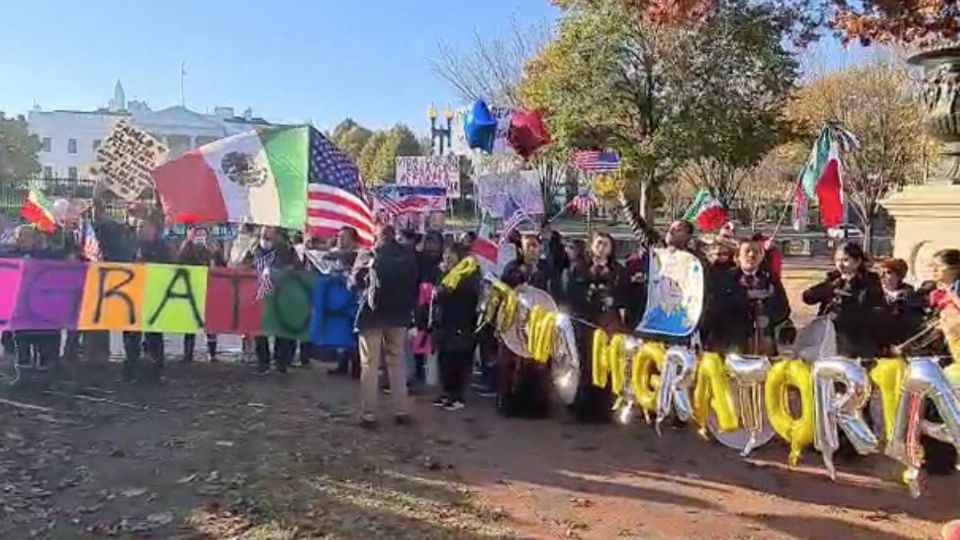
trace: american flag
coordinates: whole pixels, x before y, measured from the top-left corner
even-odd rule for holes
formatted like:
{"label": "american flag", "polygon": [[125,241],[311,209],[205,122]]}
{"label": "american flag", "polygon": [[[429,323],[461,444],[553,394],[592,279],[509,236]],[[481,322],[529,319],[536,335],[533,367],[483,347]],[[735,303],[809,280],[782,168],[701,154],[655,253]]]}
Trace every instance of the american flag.
{"label": "american flag", "polygon": [[87,261],[94,262],[102,260],[102,253],[101,246],[97,237],[93,226],[90,220],[85,218],[82,222],[81,226],[76,232],[78,237],[77,240],[82,249],[83,258]]}
{"label": "american flag", "polygon": [[503,229],[500,236],[499,245],[505,243],[512,232],[520,226],[523,222],[532,220],[517,203],[512,196],[509,196],[505,205],[503,215]]}
{"label": "american flag", "polygon": [[619,155],[615,152],[604,152],[588,150],[576,151],[571,155],[571,163],[579,170],[590,172],[609,172],[616,171],[619,167]]}
{"label": "american flag", "polygon": [[443,212],[445,208],[445,190],[441,188],[414,186],[385,186],[371,191],[371,195],[374,205],[374,212],[381,211],[390,216],[397,216],[407,213],[420,213],[436,211]]}
{"label": "american flag", "polygon": [[582,214],[586,212],[594,205],[594,201],[592,195],[587,192],[581,192],[567,203],[567,208],[577,213]]}
{"label": "american flag", "polygon": [[318,237],[333,237],[342,227],[349,226],[357,230],[360,247],[368,247],[374,243],[375,231],[375,220],[373,210],[362,197],[362,184],[358,169],[348,157],[318,131],[311,129],[310,136],[310,153],[306,229],[308,233]]}

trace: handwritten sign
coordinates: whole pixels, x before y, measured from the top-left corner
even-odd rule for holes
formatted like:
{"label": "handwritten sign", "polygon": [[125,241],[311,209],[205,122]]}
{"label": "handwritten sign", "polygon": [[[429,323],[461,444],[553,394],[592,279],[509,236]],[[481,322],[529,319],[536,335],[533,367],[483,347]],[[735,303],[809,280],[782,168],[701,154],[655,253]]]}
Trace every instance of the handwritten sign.
{"label": "handwritten sign", "polygon": [[538,177],[534,171],[519,171],[515,170],[510,172],[488,174],[475,177],[474,181],[478,194],[480,206],[494,218],[503,218],[504,208],[510,196],[529,216],[540,215],[544,213],[542,194]]}
{"label": "handwritten sign", "polygon": [[396,185],[404,186],[445,187],[447,198],[460,198],[460,157],[455,155],[446,155],[444,156],[397,156],[396,161]]}
{"label": "handwritten sign", "polygon": [[73,330],[142,331],[191,334],[203,329],[211,333],[230,334],[274,335],[312,342],[322,347],[344,348],[354,346],[353,329],[357,306],[356,296],[348,289],[342,276],[309,272],[280,270],[275,272],[273,292],[262,299],[256,299],[257,277],[253,271],[199,266],[154,264],[92,263],[35,260],[0,259],[0,328],[7,330]]}
{"label": "handwritten sign", "polygon": [[[506,107],[490,107],[491,114],[497,121],[497,127],[492,154],[515,154],[507,139],[513,109]],[[452,153],[468,156],[473,155],[474,151],[470,149],[466,139],[463,127],[467,108],[456,110],[452,126]]]}
{"label": "handwritten sign", "polygon": [[161,161],[167,153],[167,148],[149,134],[122,121],[116,123],[110,134],[102,143],[96,153],[96,162],[91,168],[91,174],[123,200],[135,201],[143,191],[154,184],[150,173]]}

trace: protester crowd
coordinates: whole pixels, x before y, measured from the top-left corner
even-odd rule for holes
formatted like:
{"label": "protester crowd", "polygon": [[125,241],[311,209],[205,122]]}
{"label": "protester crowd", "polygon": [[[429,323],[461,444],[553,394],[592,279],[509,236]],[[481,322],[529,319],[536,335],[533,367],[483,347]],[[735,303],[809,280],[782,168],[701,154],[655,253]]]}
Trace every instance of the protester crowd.
{"label": "protester crowd", "polygon": [[[95,201],[92,215],[103,261],[167,263],[322,271],[340,275],[359,296],[356,349],[322,350],[312,344],[282,337],[243,337],[255,352],[258,374],[285,373],[292,365],[308,368],[315,359],[332,362],[329,374],[360,378],[362,424],[375,426],[379,394],[390,393],[397,424],[410,422],[408,392],[422,392],[434,351],[442,390],[433,404],[454,412],[465,407],[471,385],[480,397],[496,397],[496,408],[508,415],[543,416],[549,412],[549,365],[530,362],[500,344],[491,327],[478,327],[477,315],[483,284],[481,267],[475,262],[457,266],[470,256],[473,233],[457,238],[437,232],[422,234],[381,225],[373,249],[358,250],[358,232],[346,226],[334,239],[315,238],[270,227],[246,230],[258,238],[241,256],[229,261],[222,243],[189,229],[184,240],[172,243],[161,236],[162,220],[140,207],[125,224],[104,217]],[[631,331],[642,318],[647,294],[649,244],[624,257],[616,257],[614,238],[599,231],[588,240],[566,240],[546,223],[538,234],[511,233],[505,240],[516,246],[516,259],[505,266],[499,278],[510,287],[526,284],[547,292],[573,320],[581,361],[580,385],[571,408],[576,418],[590,422],[607,421],[611,414],[611,391],[591,385],[591,336],[596,327],[610,333]],[[898,345],[913,342],[943,310],[956,308],[960,274],[960,249],[941,250],[934,257],[934,279],[915,289],[905,282],[907,263],[896,258],[872,262],[859,245],[846,242],[835,251],[834,267],[821,281],[803,292],[802,300],[835,323],[837,354],[866,359],[903,354]],[[773,356],[796,336],[789,303],[781,279],[781,259],[775,247],[761,234],[739,239],[732,226],[725,226],[709,243],[696,243],[690,222],[672,222],[659,246],[692,252],[705,268],[704,309],[694,339],[681,340],[695,349]],[[3,345],[21,368],[47,369],[110,340],[105,332],[21,331],[4,334]],[[67,226],[50,235],[24,225],[15,230],[13,246],[1,253],[1,257],[83,260],[86,254],[81,236]],[[124,332],[123,378],[127,381],[159,376],[165,362],[164,337],[154,333]],[[943,363],[952,361],[944,336],[923,340],[907,353],[941,356]],[[194,361],[196,335],[184,335],[182,362]],[[217,335],[205,336],[209,361],[218,361]]]}

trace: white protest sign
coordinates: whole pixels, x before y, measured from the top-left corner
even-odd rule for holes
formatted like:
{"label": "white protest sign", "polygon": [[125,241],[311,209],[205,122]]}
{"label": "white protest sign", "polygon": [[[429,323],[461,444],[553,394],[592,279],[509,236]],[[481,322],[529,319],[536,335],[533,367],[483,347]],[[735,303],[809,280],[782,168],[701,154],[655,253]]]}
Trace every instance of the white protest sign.
{"label": "white protest sign", "polygon": [[396,185],[443,187],[447,190],[446,194],[447,198],[460,198],[460,156],[454,155],[446,155],[444,156],[397,156],[396,161]]}
{"label": "white protest sign", "polygon": [[114,125],[113,130],[96,151],[96,162],[91,168],[92,175],[123,200],[135,201],[143,191],[154,184],[150,172],[164,159],[168,151],[166,147],[149,134],[121,120]]}
{"label": "white protest sign", "polygon": [[[492,154],[515,153],[508,141],[507,136],[509,131],[510,121],[513,109],[505,107],[490,107],[490,112],[497,121],[497,127]],[[470,155],[475,152],[470,149],[465,136],[463,124],[467,109],[458,109],[455,114],[451,127],[452,133],[452,152],[460,155]]]}
{"label": "white protest sign", "polygon": [[480,207],[489,212],[494,218],[503,218],[504,206],[511,196],[520,208],[529,215],[542,215],[544,211],[542,196],[539,179],[536,171],[514,171],[477,176],[474,180],[479,200]]}

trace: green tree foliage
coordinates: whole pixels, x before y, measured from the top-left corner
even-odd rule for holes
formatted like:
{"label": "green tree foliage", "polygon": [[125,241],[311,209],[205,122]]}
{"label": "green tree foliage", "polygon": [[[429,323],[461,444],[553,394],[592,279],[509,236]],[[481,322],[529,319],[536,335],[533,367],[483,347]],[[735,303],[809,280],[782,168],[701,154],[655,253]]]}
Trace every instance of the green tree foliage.
{"label": "green tree foliage", "polygon": [[565,11],[553,41],[527,64],[520,91],[525,105],[549,111],[548,120],[557,148],[564,152],[576,148],[613,148],[621,154],[629,184],[641,193],[641,200],[648,203],[647,191],[674,177],[678,167],[689,165],[694,158],[709,166],[726,170],[754,164],[777,142],[777,116],[798,74],[795,61],[783,45],[784,27],[764,8],[746,0],[723,0],[700,22],[682,25],[654,23],[642,17],[625,17],[621,0],[566,0],[556,3]]}
{"label": "green tree foliage", "polygon": [[41,148],[40,143],[36,136],[29,134],[26,121],[23,116],[8,118],[0,111],[0,183],[6,183],[28,179],[40,172],[40,165],[37,159],[37,154]]}
{"label": "green tree foliage", "polygon": [[402,124],[397,124],[391,128],[373,133],[369,138],[357,156],[356,161],[365,181],[371,184],[387,182],[393,182],[395,178],[395,164],[397,156],[413,156],[426,155],[427,149],[423,148],[416,136],[408,127]]}
{"label": "green tree foliage", "polygon": [[338,124],[334,129],[330,136],[331,140],[352,159],[357,160],[363,148],[373,134],[372,131],[356,123],[353,119],[347,118]]}

